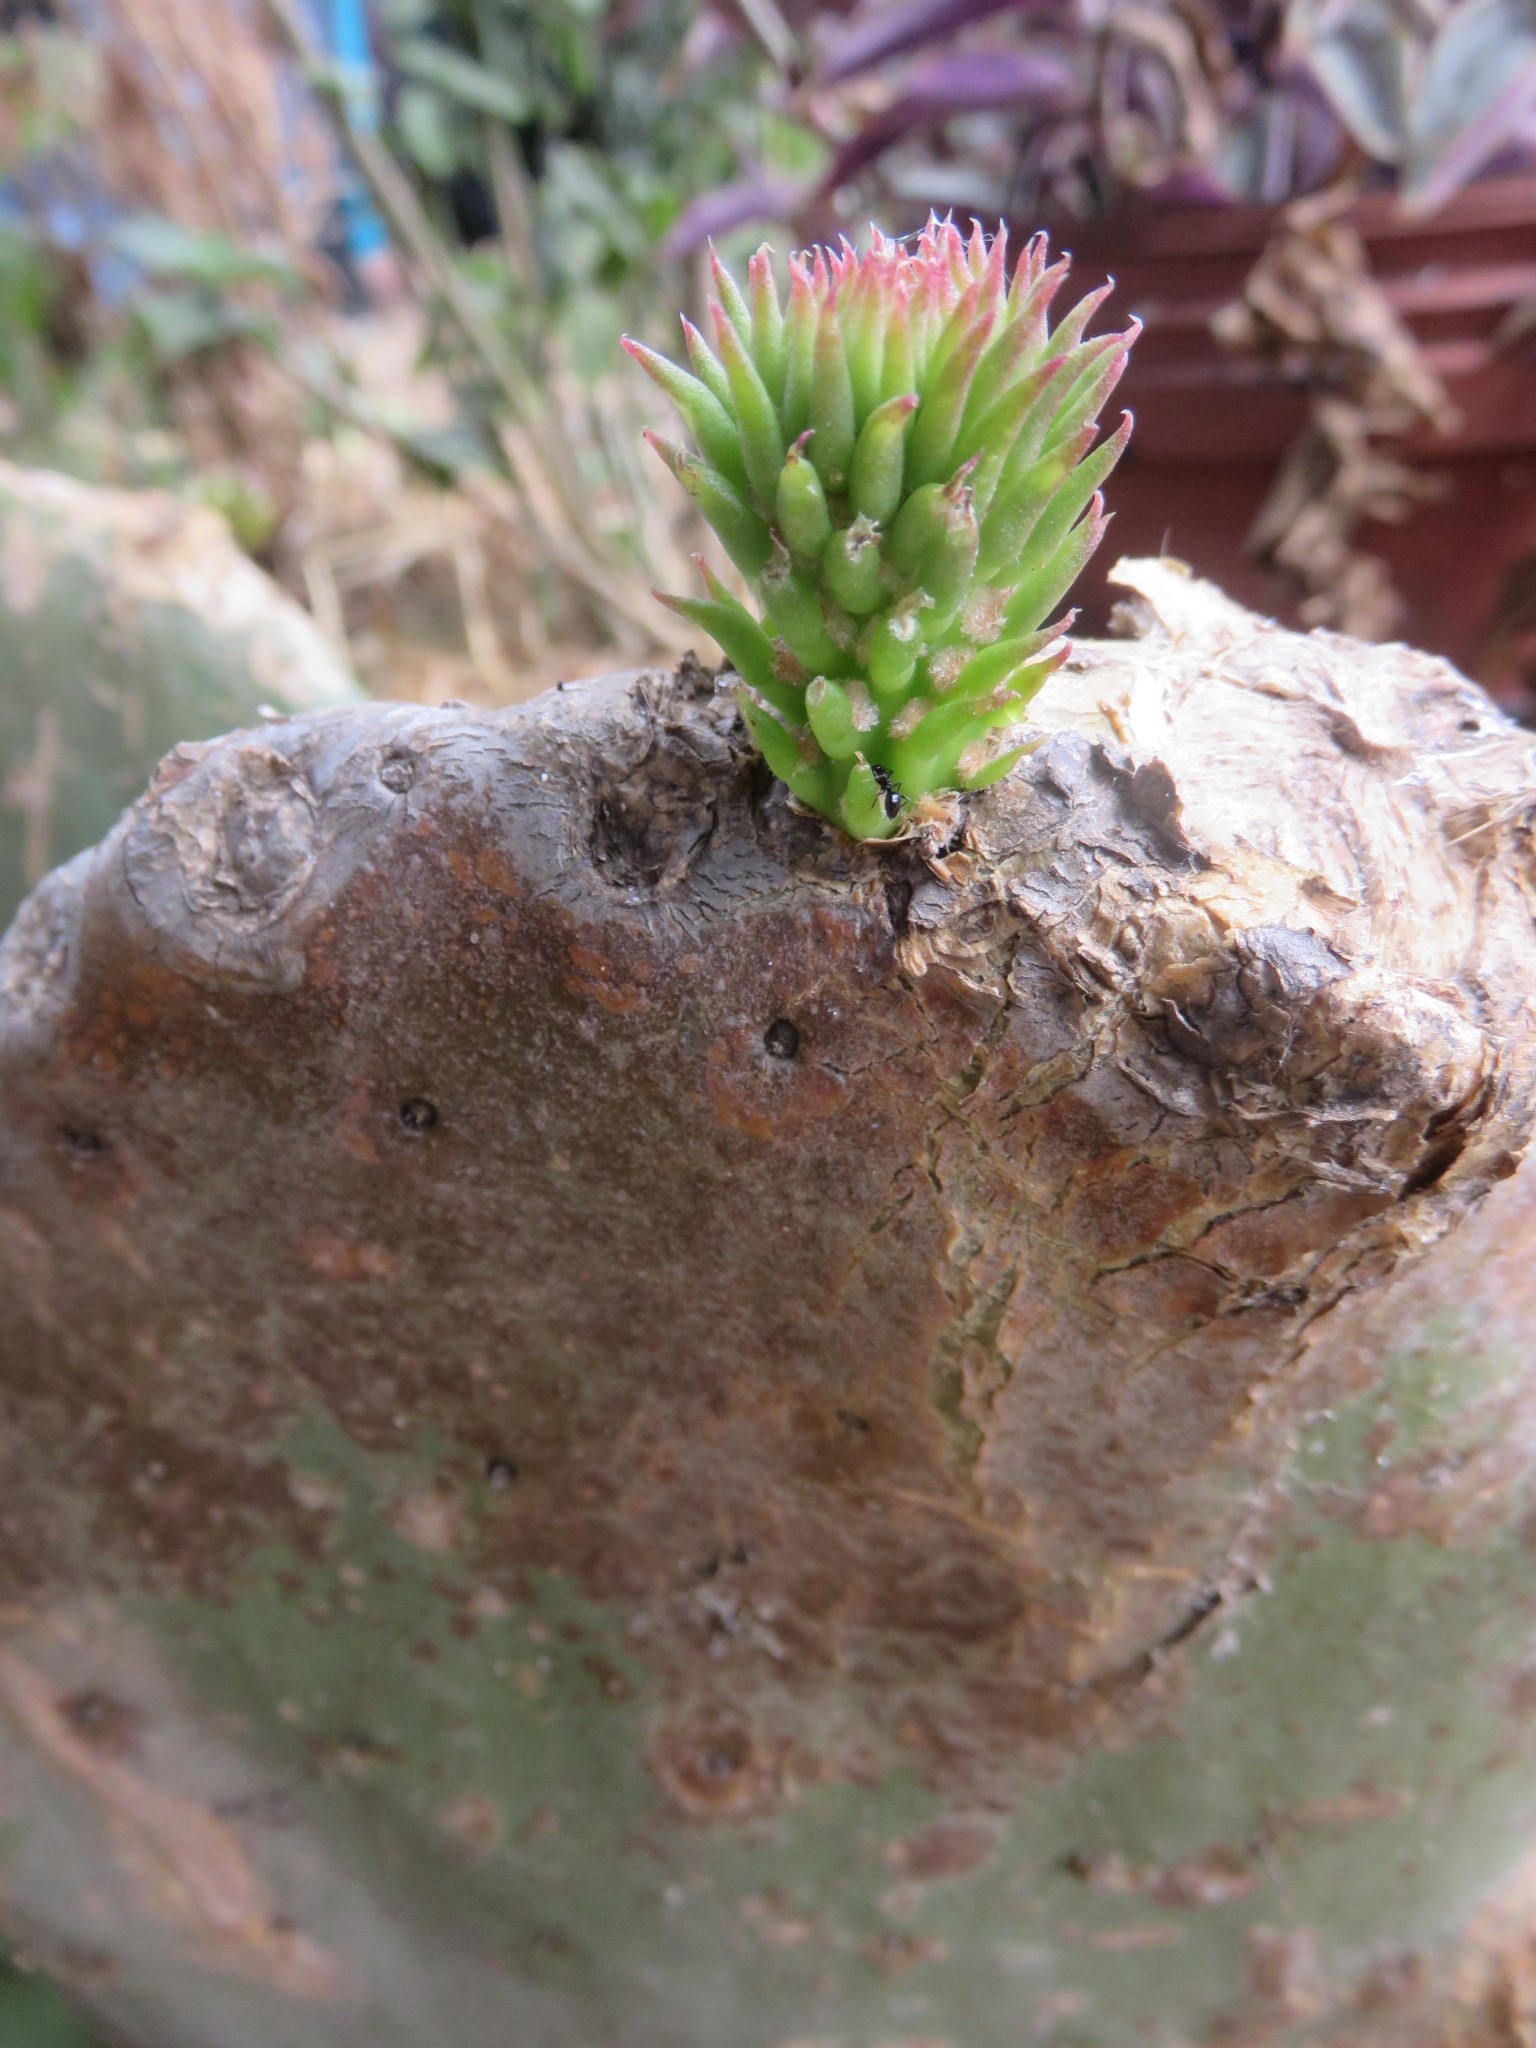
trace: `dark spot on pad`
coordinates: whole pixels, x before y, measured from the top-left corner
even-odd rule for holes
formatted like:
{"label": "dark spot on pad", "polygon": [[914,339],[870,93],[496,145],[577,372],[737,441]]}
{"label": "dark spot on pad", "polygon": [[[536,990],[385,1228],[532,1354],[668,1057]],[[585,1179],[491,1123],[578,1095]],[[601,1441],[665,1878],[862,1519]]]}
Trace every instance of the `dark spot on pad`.
{"label": "dark spot on pad", "polygon": [[71,1156],[78,1161],[83,1162],[99,1159],[105,1156],[107,1149],[106,1143],[99,1134],[84,1126],[62,1126],[59,1132],[60,1142]]}
{"label": "dark spot on pad", "polygon": [[417,779],[417,764],[409,754],[394,753],[387,756],[382,763],[379,772],[379,778],[386,788],[397,794],[404,794],[413,787]]}
{"label": "dark spot on pad", "polygon": [[137,1709],[99,1688],[88,1687],[58,1700],[58,1712],[75,1736],[82,1742],[107,1755],[121,1756],[133,1748],[142,1730],[143,1716]]}
{"label": "dark spot on pad", "polygon": [[634,700],[645,721],[643,746],[605,764],[593,792],[591,851],[604,880],[614,887],[665,892],[676,889],[706,852],[717,829],[721,808],[742,794],[753,763],[733,751],[723,734],[689,709],[702,698],[713,700],[713,682],[696,663],[685,663],[674,675],[645,674],[634,686]]}
{"label": "dark spot on pad", "polygon": [[790,1060],[796,1057],[800,1044],[800,1034],[798,1029],[790,1020],[781,1018],[770,1024],[764,1035],[764,1046],[770,1056],[782,1060]]}
{"label": "dark spot on pad", "polygon": [[1467,1131],[1459,1129],[1453,1131],[1439,1143],[1431,1147],[1419,1164],[1405,1178],[1402,1191],[1404,1197],[1427,1192],[1435,1187],[1458,1161],[1466,1147],[1469,1135]]}
{"label": "dark spot on pad", "polygon": [[573,1938],[562,1930],[555,1928],[537,1928],[530,1937],[534,1946],[547,1956],[568,1957],[578,1953],[577,1945]]}
{"label": "dark spot on pad", "polygon": [[439,1115],[435,1105],[425,1098],[410,1098],[402,1103],[400,1109],[400,1121],[404,1130],[414,1135],[426,1134],[438,1125]]}
{"label": "dark spot on pad", "polygon": [[1143,828],[1161,859],[1171,867],[1206,867],[1207,859],[1189,844],[1183,829],[1180,799],[1170,771],[1159,759],[1133,765],[1124,749],[1098,741],[1091,746],[1090,757],[1099,774],[1115,785],[1126,817]]}
{"label": "dark spot on pad", "polygon": [[492,1457],[487,1459],[485,1467],[485,1478],[492,1491],[507,1492],[515,1483],[519,1475],[515,1461],[502,1457]]}

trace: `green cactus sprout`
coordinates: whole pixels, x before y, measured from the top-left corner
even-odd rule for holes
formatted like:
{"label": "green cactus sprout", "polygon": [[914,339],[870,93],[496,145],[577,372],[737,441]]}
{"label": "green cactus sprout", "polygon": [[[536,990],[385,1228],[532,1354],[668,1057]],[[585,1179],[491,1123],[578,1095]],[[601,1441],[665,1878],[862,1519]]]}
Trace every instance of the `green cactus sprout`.
{"label": "green cactus sprout", "polygon": [[715,638],[735,672],[740,710],[769,766],[799,800],[861,839],[890,838],[932,792],[979,789],[1003,776],[1024,750],[1012,740],[1034,694],[1065,657],[1072,615],[1044,624],[1080,574],[1107,525],[1099,488],[1127,444],[1132,418],[1096,447],[1099,411],[1120,378],[1140,325],[1088,341],[1084,333],[1111,287],[1088,294],[1052,331],[1047,315],[1070,267],[1036,234],[1008,278],[1005,230],[993,239],[934,219],[910,248],[875,231],[868,254],[819,248],[790,257],[788,307],[781,302],[767,246],[750,259],[747,292],[714,256],[713,346],[684,319],[689,370],[626,337],[625,346],[671,398],[696,444],[685,449],[646,436],[698,507],[758,599],[759,620],[699,562],[708,595],[662,600]]}

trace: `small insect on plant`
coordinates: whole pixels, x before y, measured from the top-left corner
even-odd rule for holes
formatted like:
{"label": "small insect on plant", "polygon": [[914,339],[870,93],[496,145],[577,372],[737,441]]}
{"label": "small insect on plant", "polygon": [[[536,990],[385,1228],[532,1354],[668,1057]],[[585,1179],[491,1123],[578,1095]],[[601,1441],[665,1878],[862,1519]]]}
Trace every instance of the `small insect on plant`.
{"label": "small insect on plant", "polygon": [[747,290],[714,258],[713,345],[685,319],[688,370],[628,338],[624,346],[672,399],[695,445],[646,437],[693,499],[757,598],[757,618],[698,559],[708,595],[663,598],[725,650],[743,716],[770,767],[797,798],[861,840],[890,838],[934,792],[980,789],[1002,777],[1022,753],[1015,734],[1036,691],[1065,657],[1072,614],[1045,625],[1094,552],[1107,522],[1099,489],[1128,441],[1130,415],[1097,448],[1099,412],[1121,376],[1140,326],[1089,340],[1084,332],[1111,287],[1088,294],[1051,330],[1049,312],[1070,268],[1037,234],[1008,275],[1005,231],[992,239],[935,219],[910,246],[874,233],[868,253],[816,249],[791,256],[786,307],[766,245],[750,260]]}

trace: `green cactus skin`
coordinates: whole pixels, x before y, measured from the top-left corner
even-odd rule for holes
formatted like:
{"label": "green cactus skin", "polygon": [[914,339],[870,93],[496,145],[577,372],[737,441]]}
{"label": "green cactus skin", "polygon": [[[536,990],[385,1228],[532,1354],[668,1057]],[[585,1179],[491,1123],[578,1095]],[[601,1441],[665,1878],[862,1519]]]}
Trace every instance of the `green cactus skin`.
{"label": "green cactus skin", "polygon": [[[691,671],[599,679],[496,714],[367,704],[217,742],[33,897],[0,949],[0,1926],[128,2048],[1513,2048],[1526,2024],[1536,1798],[1536,1197],[1532,934],[1524,854],[1529,738],[1427,657],[1279,633],[1157,563],[1121,569],[1157,623],[1152,641],[1085,647],[1040,710],[1041,747],[967,811],[965,843],[942,859],[764,825],[755,766]],[[1466,842],[1468,756],[1503,837]]]}
{"label": "green cactus skin", "polygon": [[101,838],[172,747],[258,723],[264,704],[284,712],[358,701],[362,694],[305,613],[236,547],[220,517],[158,493],[132,493],[89,486],[62,476],[0,464],[0,869],[0,927],[46,870]]}
{"label": "green cactus skin", "polygon": [[1036,234],[1008,278],[1006,230],[993,239],[933,219],[910,250],[875,230],[869,252],[814,250],[791,257],[788,309],[781,305],[767,246],[750,260],[748,294],[714,257],[713,347],[685,320],[691,373],[630,338],[624,346],[671,398],[699,448],[695,454],[646,436],[699,508],[759,600],[761,623],[701,567],[710,595],[662,599],[717,640],[735,671],[741,713],[767,763],[798,800],[861,839],[891,838],[933,792],[981,789],[1004,775],[1022,751],[1012,738],[1036,692],[1065,657],[1071,616],[1043,624],[1080,574],[1107,526],[1100,488],[1129,439],[1131,415],[1095,450],[1098,413],[1119,380],[1140,326],[1089,341],[1082,335],[1110,288],[1089,294],[1052,333],[1047,315],[1070,267]]}
{"label": "green cactus skin", "polygon": [[93,2037],[82,2022],[68,2009],[55,1987],[45,1979],[13,1968],[0,1959],[0,2040],[10,2048],[91,2048]]}
{"label": "green cactus skin", "polygon": [[[264,703],[289,711],[360,700],[359,691],[305,614],[238,550],[217,516],[156,494],[118,492],[0,463],[0,836],[0,927],[45,870],[101,838],[173,746],[257,723]],[[11,1970],[0,1954],[0,2041],[7,2048],[88,2048],[90,2038],[45,1979]]]}

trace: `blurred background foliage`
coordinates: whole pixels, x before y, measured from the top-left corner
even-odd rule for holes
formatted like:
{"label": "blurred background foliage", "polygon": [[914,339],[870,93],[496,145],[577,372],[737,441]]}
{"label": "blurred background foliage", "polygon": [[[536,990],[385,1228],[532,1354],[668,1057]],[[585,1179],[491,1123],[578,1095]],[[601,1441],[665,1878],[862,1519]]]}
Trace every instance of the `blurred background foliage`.
{"label": "blurred background foliage", "polygon": [[[615,367],[621,330],[669,342],[677,309],[703,310],[707,243],[737,261],[756,243],[915,227],[931,207],[1070,230],[1167,209],[1282,208],[1313,193],[1391,190],[1429,211],[1472,178],[1525,165],[1536,129],[1536,4],[1528,0],[737,0],[6,0],[0,34],[0,452],[106,482],[167,488],[218,506],[250,551],[306,601],[369,685],[399,694],[506,698],[568,669],[675,648],[678,628],[648,595],[686,576],[685,555],[707,545],[637,449],[651,400]],[[336,25],[347,7],[365,21],[364,62]],[[354,230],[370,215],[379,247]]]}
{"label": "blurred background foliage", "polygon": [[91,2036],[46,1979],[11,1969],[0,1959],[0,2042],[7,2048],[95,2048]]}

